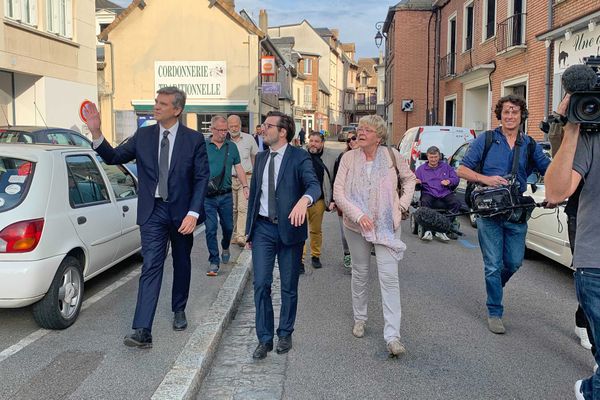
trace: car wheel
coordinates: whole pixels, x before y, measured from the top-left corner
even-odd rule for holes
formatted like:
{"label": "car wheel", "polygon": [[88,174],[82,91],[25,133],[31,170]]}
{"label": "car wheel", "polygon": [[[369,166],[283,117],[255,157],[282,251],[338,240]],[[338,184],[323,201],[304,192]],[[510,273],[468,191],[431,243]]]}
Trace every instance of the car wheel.
{"label": "car wheel", "polygon": [[477,219],[479,218],[476,214],[472,213],[468,215],[470,216],[469,217],[470,223],[473,228],[477,228]]}
{"label": "car wheel", "polygon": [[42,327],[48,329],[65,329],[74,323],[77,318],[80,311],[83,300],[84,285],[82,273],[82,269],[78,260],[68,255],[62,262],[59,267],[47,293],[41,300],[33,305],[33,315],[36,322]]}
{"label": "car wheel", "polygon": [[414,214],[412,213],[410,213],[410,230],[412,234],[417,234],[418,232],[418,225],[415,220]]}

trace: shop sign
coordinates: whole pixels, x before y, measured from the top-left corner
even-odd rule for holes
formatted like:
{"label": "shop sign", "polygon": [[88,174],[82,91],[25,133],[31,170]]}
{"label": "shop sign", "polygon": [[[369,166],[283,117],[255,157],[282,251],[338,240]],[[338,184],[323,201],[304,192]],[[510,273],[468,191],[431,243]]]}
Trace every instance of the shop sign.
{"label": "shop sign", "polygon": [[270,94],[279,95],[281,90],[281,87],[280,82],[263,82],[261,86],[262,88],[262,93],[265,94]]}
{"label": "shop sign", "polygon": [[188,99],[217,99],[226,98],[227,94],[226,87],[227,78],[226,61],[155,61],[155,90],[169,86],[173,86],[177,87],[185,92]]}
{"label": "shop sign", "polygon": [[263,56],[261,59],[261,75],[266,76],[271,76],[275,75],[276,66],[275,63],[275,57],[273,56]]}
{"label": "shop sign", "polygon": [[596,28],[592,33],[586,27],[586,29],[573,33],[568,41],[563,38],[554,41],[554,73],[562,73],[567,68],[572,65],[580,64],[584,63],[583,58],[586,57],[600,55],[600,29]]}

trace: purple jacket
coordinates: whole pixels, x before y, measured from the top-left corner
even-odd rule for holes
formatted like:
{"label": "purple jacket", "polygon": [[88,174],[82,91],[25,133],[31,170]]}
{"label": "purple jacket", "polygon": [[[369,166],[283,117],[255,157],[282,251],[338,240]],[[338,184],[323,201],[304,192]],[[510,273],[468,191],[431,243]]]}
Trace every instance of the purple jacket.
{"label": "purple jacket", "polygon": [[[459,183],[459,179],[454,169],[445,162],[441,161],[435,169],[430,167],[428,163],[425,163],[418,167],[415,173],[416,177],[421,181],[422,193],[427,193],[437,198],[443,198],[453,192],[452,188],[456,187]],[[448,179],[450,182],[450,188],[441,184],[441,181]]]}

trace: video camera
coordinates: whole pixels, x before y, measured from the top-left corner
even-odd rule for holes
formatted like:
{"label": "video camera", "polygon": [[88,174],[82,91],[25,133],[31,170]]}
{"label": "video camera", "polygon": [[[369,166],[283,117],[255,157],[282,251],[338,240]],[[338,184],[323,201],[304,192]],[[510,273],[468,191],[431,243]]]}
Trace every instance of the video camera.
{"label": "video camera", "polygon": [[[576,89],[571,95],[567,114],[567,118],[570,122],[580,124],[580,132],[596,132],[600,131],[600,56],[584,57],[584,65],[590,68],[594,72],[595,76],[588,72],[586,75],[581,74],[581,80],[573,85]],[[563,80],[563,84],[569,93],[568,83]],[[589,90],[581,90],[581,88],[587,86]]]}

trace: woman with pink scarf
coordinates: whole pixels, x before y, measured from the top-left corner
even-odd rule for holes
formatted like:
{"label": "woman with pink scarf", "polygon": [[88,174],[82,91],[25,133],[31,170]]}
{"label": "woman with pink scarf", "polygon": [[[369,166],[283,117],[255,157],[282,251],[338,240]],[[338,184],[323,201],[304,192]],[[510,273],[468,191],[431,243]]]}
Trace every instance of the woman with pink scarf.
{"label": "woman with pink scarf", "polygon": [[[413,194],[416,180],[407,163],[398,152],[381,145],[387,137],[386,123],[380,116],[370,115],[361,118],[358,127],[358,148],[345,153],[341,160],[334,186],[334,198],[336,205],[343,213],[345,235],[349,244],[352,261],[352,281],[351,286],[354,320],[353,335],[359,338],[364,336],[367,316],[369,267],[372,245],[375,250],[377,267],[382,297],[383,313],[385,322],[383,334],[390,354],[397,356],[405,352],[405,348],[400,339],[401,308],[398,272],[398,265],[407,246],[400,240],[400,224],[403,212],[408,210]],[[403,191],[400,198],[397,193],[398,180]],[[395,158],[396,170],[392,158],[392,153]]]}

